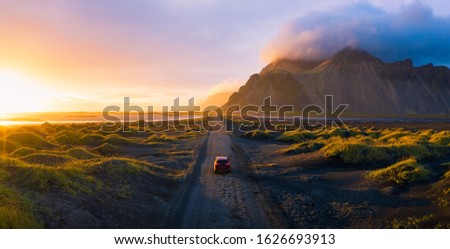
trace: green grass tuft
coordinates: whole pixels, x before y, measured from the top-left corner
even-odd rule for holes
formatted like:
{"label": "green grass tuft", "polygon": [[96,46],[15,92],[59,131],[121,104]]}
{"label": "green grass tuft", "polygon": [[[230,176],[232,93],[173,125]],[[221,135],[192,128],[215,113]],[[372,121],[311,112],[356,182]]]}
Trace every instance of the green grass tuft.
{"label": "green grass tuft", "polygon": [[401,160],[407,158],[414,157],[420,160],[424,159],[428,159],[432,160],[450,154],[450,147],[430,144],[429,145],[415,144],[401,144],[379,145],[374,145],[374,140],[356,137],[349,140],[336,140],[332,141],[321,150],[326,157],[346,163],[351,164],[374,163],[376,162]]}
{"label": "green grass tuft", "polygon": [[0,184],[0,229],[16,229],[14,228],[22,229],[42,228],[43,224],[36,219],[33,214],[33,206],[31,202],[27,199],[16,192],[14,190]]}
{"label": "green grass tuft", "polygon": [[57,125],[54,129],[54,131],[58,133],[60,132],[70,130],[68,129],[70,128],[65,125]]}
{"label": "green grass tuft", "polygon": [[32,148],[37,149],[47,149],[54,148],[57,146],[56,145],[33,133],[20,132],[18,133],[14,133],[8,136],[7,140],[23,146]]}
{"label": "green grass tuft", "polygon": [[450,146],[450,131],[443,131],[432,135],[429,141],[430,143],[434,143],[439,145]]}
{"label": "green grass tuft", "polygon": [[23,157],[37,152],[37,150],[33,148],[23,147],[17,149],[10,154],[10,156],[17,158],[19,157]]}
{"label": "green grass tuft", "polygon": [[97,153],[103,156],[114,156],[123,154],[123,153],[120,147],[113,145],[112,145],[108,143],[105,143],[91,150],[92,152]]}
{"label": "green grass tuft", "polygon": [[317,134],[325,139],[333,137],[338,137],[345,138],[354,137],[362,134],[361,131],[355,128],[347,129],[349,130],[338,128],[340,127],[336,127],[336,128],[329,130],[325,130]]}
{"label": "green grass tuft", "polygon": [[159,142],[170,142],[176,140],[176,137],[171,136],[163,134],[153,134],[144,141],[148,143]]}
{"label": "green grass tuft", "polygon": [[5,167],[27,167],[28,165],[28,164],[18,159],[12,158],[5,156],[0,156],[0,168]]}
{"label": "green grass tuft", "polygon": [[388,159],[388,156],[386,152],[380,148],[360,143],[352,142],[332,142],[321,149],[325,156],[329,158],[344,162],[344,163],[353,164],[376,162]]}
{"label": "green grass tuft", "polygon": [[276,140],[280,141],[289,142],[293,142],[297,143],[306,141],[307,140],[314,139],[318,136],[313,132],[309,131],[297,130],[293,130],[295,131],[287,131],[285,132],[281,135],[276,138]]}
{"label": "green grass tuft", "polygon": [[80,128],[79,133],[86,134],[92,133],[85,127],[81,129]]}
{"label": "green grass tuft", "polygon": [[55,166],[62,165],[73,160],[73,158],[68,156],[59,154],[43,153],[35,153],[20,158],[22,161],[33,164],[40,164],[48,166]]}
{"label": "green grass tuft", "polygon": [[427,169],[421,164],[417,163],[416,159],[408,159],[399,162],[386,168],[381,169],[370,172],[367,176],[369,178],[375,179],[381,182],[397,184],[403,186],[412,183],[420,182],[428,180],[432,175],[431,171]]}
{"label": "green grass tuft", "polygon": [[84,135],[81,133],[69,130],[62,130],[54,135],[53,141],[57,143],[62,145],[69,144],[74,144]]}
{"label": "green grass tuft", "polygon": [[266,130],[257,130],[253,131],[247,132],[244,134],[244,137],[254,139],[268,139],[272,138],[272,136],[270,132]]}
{"label": "green grass tuft", "polygon": [[105,138],[104,137],[104,136],[97,134],[85,134],[87,135],[83,135],[76,143],[80,145],[91,146],[98,146],[104,143]]}
{"label": "green grass tuft", "polygon": [[431,219],[434,217],[431,213],[430,215],[426,215],[421,217],[408,217],[401,219],[403,218],[394,218],[391,223],[392,223],[392,227],[395,229],[415,229],[424,228],[425,224],[431,221]]}
{"label": "green grass tuft", "polygon": [[406,131],[393,131],[391,132],[385,132],[381,133],[383,134],[379,139],[379,141],[381,141],[385,143],[394,143],[399,141],[399,139],[404,138],[402,137],[411,135],[411,133]]}
{"label": "green grass tuft", "polygon": [[124,146],[136,144],[135,142],[129,139],[116,135],[109,135],[105,140],[105,142],[113,145],[120,146]]}
{"label": "green grass tuft", "polygon": [[1,153],[5,154],[10,153],[19,148],[20,148],[20,146],[13,142],[4,140],[0,140],[0,153]]}
{"label": "green grass tuft", "polygon": [[0,157],[0,168],[8,174],[4,180],[9,183],[9,184],[18,188],[22,188],[34,191],[63,191],[75,195],[80,192],[90,192],[97,187],[97,182],[93,177],[84,174],[82,169],[78,167],[49,167],[41,165],[32,165],[17,159],[5,157]]}
{"label": "green grass tuft", "polygon": [[384,149],[388,155],[388,158],[392,160],[396,160],[413,157],[419,159],[419,160],[423,159],[430,158],[433,156],[426,146],[422,145],[412,144],[400,144],[396,145],[392,145],[380,146],[378,148]]}
{"label": "green grass tuft", "polygon": [[73,158],[78,159],[84,160],[91,159],[99,158],[100,156],[97,155],[90,152],[83,148],[72,148],[66,151],[67,155],[68,155]]}
{"label": "green grass tuft", "polygon": [[92,161],[82,166],[86,169],[89,174],[93,174],[102,179],[121,178],[126,177],[130,175],[138,175],[143,173],[147,173],[156,176],[167,176],[169,171],[163,167],[154,165],[150,163],[133,159],[126,158],[112,157],[113,158],[108,158]]}
{"label": "green grass tuft", "polygon": [[320,142],[310,141],[308,142],[304,142],[297,144],[295,144],[287,148],[280,150],[280,152],[287,154],[298,154],[311,152],[319,150],[324,146],[324,144]]}

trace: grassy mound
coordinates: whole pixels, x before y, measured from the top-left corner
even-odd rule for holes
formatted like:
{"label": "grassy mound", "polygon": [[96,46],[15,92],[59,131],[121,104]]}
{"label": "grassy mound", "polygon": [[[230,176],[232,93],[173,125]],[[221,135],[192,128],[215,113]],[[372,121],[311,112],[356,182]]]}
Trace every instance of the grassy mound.
{"label": "grassy mound", "polygon": [[53,141],[54,141],[59,144],[74,144],[84,135],[81,133],[69,130],[62,130],[54,135]]}
{"label": "grassy mound", "polygon": [[57,125],[54,129],[55,132],[58,133],[60,132],[70,130],[68,129],[70,128],[65,125]]}
{"label": "grassy mound", "polygon": [[88,192],[97,186],[95,179],[87,175],[84,175],[80,168],[70,167],[50,167],[39,165],[32,165],[17,159],[5,157],[0,157],[0,168],[7,172],[7,182],[13,186],[26,189],[33,191],[63,191],[74,195],[80,192]]}
{"label": "grassy mound", "polygon": [[243,136],[244,137],[252,139],[268,139],[272,138],[272,136],[270,132],[266,130],[253,130],[255,131],[250,131],[245,133]]}
{"label": "grassy mound", "polygon": [[345,138],[354,137],[358,135],[361,135],[362,133],[361,131],[354,128],[346,130],[347,129],[343,129],[336,127],[338,128],[336,128],[329,130],[325,130],[319,133],[318,135],[324,138],[337,137]]}
{"label": "grassy mound", "polygon": [[0,140],[0,153],[10,153],[19,148],[20,146],[12,142],[4,140]]}
{"label": "grassy mound", "polygon": [[427,137],[418,135],[416,134],[411,134],[413,135],[409,135],[403,136],[397,140],[397,143],[404,144],[424,144],[428,143],[428,139],[429,140]]}
{"label": "grassy mound", "polygon": [[44,226],[33,216],[33,208],[31,202],[13,190],[7,187],[0,185],[0,228],[3,229],[25,228],[29,229],[34,228],[41,228]]}
{"label": "grassy mound", "polygon": [[397,184],[403,186],[407,184],[412,183],[420,182],[428,180],[431,176],[431,172],[423,166],[417,163],[416,159],[408,159],[399,162],[386,168],[377,170],[371,172],[366,176],[369,178],[375,179],[381,182]]}
{"label": "grassy mound", "polygon": [[450,156],[450,146],[445,146],[433,144],[422,145],[420,144],[399,144],[401,145],[379,146],[385,148],[387,152],[391,157],[393,159],[400,159],[410,157],[414,157],[420,160],[424,159],[433,160],[439,158],[443,156]]}
{"label": "grassy mound", "polygon": [[310,142],[304,142],[297,144],[295,144],[285,149],[282,149],[280,152],[287,154],[298,154],[311,152],[316,151],[321,149],[324,145],[323,143],[312,141],[308,141]]}
{"label": "grassy mound", "polygon": [[78,132],[83,134],[87,134],[92,133],[85,127],[83,127],[83,128],[78,131]]}
{"label": "grassy mound", "polygon": [[50,166],[55,166],[64,164],[73,160],[73,158],[64,155],[47,153],[35,153],[20,158],[22,161],[33,164],[40,164]]}
{"label": "grassy mound", "polygon": [[429,158],[433,156],[426,146],[422,145],[412,144],[401,144],[399,145],[394,145],[382,146],[378,147],[384,149],[391,159],[400,159],[410,157],[414,157],[418,159],[420,159]]}
{"label": "grassy mound", "polygon": [[368,163],[373,162],[377,162],[388,159],[388,155],[384,150],[377,147],[371,146],[365,144],[353,142],[333,142],[322,148],[321,151],[329,158],[350,164]]}
{"label": "grassy mound", "polygon": [[403,138],[403,137],[411,135],[411,133],[406,131],[392,131],[386,130],[388,131],[383,132],[381,138],[380,136],[379,141],[381,141],[385,143],[395,143],[399,141],[399,139]]}
{"label": "grassy mound", "polygon": [[33,148],[24,147],[14,150],[10,155],[10,156],[18,158],[19,157],[23,157],[37,152],[37,150]]}
{"label": "grassy mound", "polygon": [[429,142],[437,144],[446,146],[450,146],[450,132],[448,131],[443,131],[432,135],[429,141]]}
{"label": "grassy mound", "polygon": [[121,148],[117,146],[109,144],[110,143],[105,143],[91,150],[92,152],[97,153],[103,156],[114,156],[123,154]]}
{"label": "grassy mound", "polygon": [[0,182],[8,178],[10,175],[4,168],[0,167]]}
{"label": "grassy mound", "polygon": [[175,137],[163,134],[153,134],[144,141],[148,143],[155,142],[170,142],[176,140],[176,138]]}
{"label": "grassy mound", "polygon": [[64,135],[60,135],[55,137],[51,140],[54,142],[61,145],[72,144],[73,144],[73,141],[70,140],[68,136]]}
{"label": "grassy mound", "polygon": [[56,131],[53,129],[55,129],[54,125],[47,122],[46,122],[39,126],[39,127],[42,131],[48,134],[52,134]]}
{"label": "grassy mound", "polygon": [[68,155],[73,158],[78,159],[84,160],[91,159],[99,158],[100,156],[97,155],[90,152],[83,148],[72,148],[66,151],[67,155]]}
{"label": "grassy mound", "polygon": [[41,137],[44,137],[48,135],[48,133],[43,130],[38,128],[39,127],[29,126],[24,126],[22,127],[23,131],[23,132],[28,133],[32,133],[37,135]]}
{"label": "grassy mound", "polygon": [[103,136],[98,134],[87,134],[83,136],[78,140],[77,139],[77,144],[81,145],[90,146],[96,146],[100,145],[105,142],[103,141],[105,140]]}
{"label": "grassy mound", "polygon": [[156,176],[168,176],[170,175],[168,170],[162,167],[151,164],[147,162],[133,159],[125,158],[114,157],[93,161],[88,164],[83,165],[86,169],[89,174],[92,174],[101,179],[121,179],[128,176],[138,175],[144,173],[150,174]]}
{"label": "grassy mound", "polygon": [[48,149],[56,147],[56,145],[35,134],[31,133],[22,132],[18,133],[14,133],[8,136],[7,140],[23,146],[32,148],[37,149]]}
{"label": "grassy mound", "polygon": [[285,132],[281,135],[276,138],[276,140],[280,141],[289,142],[293,142],[297,143],[306,141],[307,140],[314,139],[317,137],[315,133],[310,131],[296,130],[292,131],[287,131]]}
{"label": "grassy mound", "polygon": [[443,179],[446,180],[450,180],[450,170],[448,171],[444,174],[444,175]]}
{"label": "grassy mound", "polygon": [[450,167],[450,162],[440,164],[440,166],[443,167],[447,168],[447,170],[443,175],[439,181],[434,184],[432,188],[434,191],[433,190],[429,196],[428,194],[428,198],[432,198],[434,203],[441,207],[449,207],[450,205],[450,170],[448,170]]}
{"label": "grassy mound", "polygon": [[331,159],[350,164],[372,163],[375,162],[400,160],[406,158],[414,157],[420,160],[424,159],[428,159],[432,160],[450,154],[450,147],[446,146],[432,145],[410,144],[375,145],[371,145],[371,141],[365,141],[361,139],[356,139],[354,140],[342,140],[329,143],[328,145],[321,149],[325,156]]}
{"label": "grassy mound", "polygon": [[105,142],[113,145],[120,146],[124,146],[131,145],[135,144],[135,142],[129,139],[116,135],[109,135],[105,140]]}
{"label": "grassy mound", "polygon": [[364,135],[365,135],[373,139],[377,139],[380,138],[381,134],[381,132],[376,130],[368,129],[370,130],[365,131]]}

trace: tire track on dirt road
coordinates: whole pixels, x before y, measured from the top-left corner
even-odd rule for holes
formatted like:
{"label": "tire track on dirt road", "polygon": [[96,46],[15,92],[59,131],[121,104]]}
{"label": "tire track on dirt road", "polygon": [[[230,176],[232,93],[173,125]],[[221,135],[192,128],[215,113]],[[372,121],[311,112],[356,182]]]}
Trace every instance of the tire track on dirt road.
{"label": "tire track on dirt road", "polygon": [[[245,174],[244,163],[232,148],[232,140],[224,130],[215,132],[209,132],[206,143],[202,150],[190,176],[180,194],[169,211],[167,227],[172,228],[270,228],[271,226],[260,198],[257,198],[256,194],[260,193],[256,185],[251,182]],[[231,158],[231,173],[223,175],[213,173],[213,161],[216,156],[227,156]]]}

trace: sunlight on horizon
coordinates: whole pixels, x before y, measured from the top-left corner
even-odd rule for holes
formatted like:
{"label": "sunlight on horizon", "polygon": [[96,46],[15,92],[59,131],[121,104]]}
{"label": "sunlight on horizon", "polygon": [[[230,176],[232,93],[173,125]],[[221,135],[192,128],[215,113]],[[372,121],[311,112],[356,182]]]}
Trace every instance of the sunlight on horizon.
{"label": "sunlight on horizon", "polygon": [[1,88],[0,95],[0,117],[7,117],[7,114],[26,112],[37,112],[45,110],[50,103],[51,93],[39,85],[39,81],[28,76],[19,71],[7,69],[0,69],[0,84]]}

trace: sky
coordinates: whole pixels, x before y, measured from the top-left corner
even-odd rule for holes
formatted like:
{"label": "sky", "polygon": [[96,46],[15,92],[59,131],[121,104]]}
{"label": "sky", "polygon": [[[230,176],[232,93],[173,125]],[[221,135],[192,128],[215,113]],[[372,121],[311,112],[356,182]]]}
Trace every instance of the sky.
{"label": "sky", "polygon": [[290,21],[283,25],[279,32],[267,45],[262,51],[262,57],[269,61],[280,59],[322,60],[330,57],[345,47],[355,47],[364,49],[386,62],[391,62],[408,58],[412,59],[415,65],[421,65],[432,63],[439,65],[449,65],[450,52],[449,48],[450,42],[450,18],[434,15],[432,7],[420,2],[412,2],[401,6],[397,12],[390,12],[367,2],[360,2],[336,7],[334,11],[313,12]]}
{"label": "sky", "polygon": [[[215,92],[235,90],[247,80],[250,75],[257,73],[272,60],[282,57],[301,59],[325,58],[344,46],[355,45],[367,47],[368,51],[387,61],[412,57],[416,65],[429,63],[450,65],[450,55],[447,49],[435,50],[437,46],[449,45],[450,20],[450,5],[444,1],[403,1],[397,0],[349,1],[316,0],[312,1],[269,0],[256,1],[219,0],[153,0],[87,0],[65,1],[50,0],[34,1],[0,0],[0,113],[35,111],[55,111],[60,112],[83,111],[101,112],[108,105],[123,105],[123,97],[131,97],[131,103],[142,106],[153,105],[157,111],[159,106],[172,104],[174,98],[179,97],[182,104],[192,97],[198,102]],[[364,35],[370,31],[372,36]]]}

